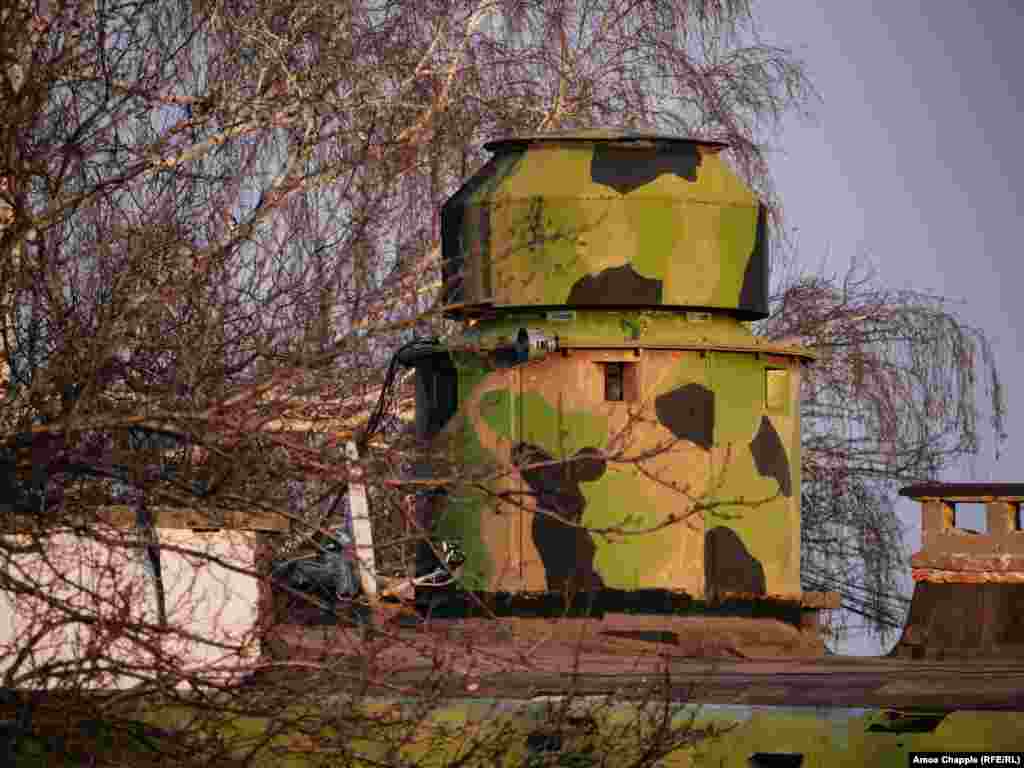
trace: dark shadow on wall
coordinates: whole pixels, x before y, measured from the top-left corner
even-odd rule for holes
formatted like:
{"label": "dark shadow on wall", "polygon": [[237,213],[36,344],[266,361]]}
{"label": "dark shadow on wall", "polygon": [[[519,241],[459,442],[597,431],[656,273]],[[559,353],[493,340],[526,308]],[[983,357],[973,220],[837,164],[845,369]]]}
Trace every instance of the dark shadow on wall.
{"label": "dark shadow on wall", "polygon": [[739,298],[739,308],[764,316],[768,315],[769,257],[767,214],[767,208],[762,203],[758,209],[755,242],[746,266]]}

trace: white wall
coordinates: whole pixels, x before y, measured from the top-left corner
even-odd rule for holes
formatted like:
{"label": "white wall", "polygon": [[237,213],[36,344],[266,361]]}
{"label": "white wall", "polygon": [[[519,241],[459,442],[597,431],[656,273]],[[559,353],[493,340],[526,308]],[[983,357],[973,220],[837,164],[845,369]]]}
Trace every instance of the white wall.
{"label": "white wall", "polygon": [[[4,569],[14,578],[31,579],[43,585],[43,598],[32,599],[0,591],[0,684],[40,688],[58,686],[60,677],[76,670],[78,684],[94,687],[128,687],[139,681],[127,669],[102,671],[112,663],[150,667],[155,656],[144,644],[160,634],[136,638],[125,631],[125,625],[140,620],[156,624],[154,593],[137,550],[71,534],[59,534],[47,539],[45,554],[9,555],[0,550]],[[168,620],[173,632],[162,641],[165,663],[177,670],[224,674],[239,670],[256,659],[258,648],[255,632],[259,588],[255,579],[210,562],[204,553],[243,568],[253,569],[253,534],[238,532],[197,533],[164,529],[159,531]],[[34,633],[45,628],[43,636],[30,643],[36,651],[10,678],[6,676]],[[134,531],[106,528],[100,535],[123,541],[133,541]],[[220,649],[180,634],[182,631],[229,645],[231,649]],[[90,625],[68,616],[68,608],[100,620]],[[3,536],[5,542],[25,544],[28,539],[24,536]],[[197,555],[166,551],[169,545],[196,551]],[[26,681],[23,675],[33,670],[42,674]],[[48,674],[45,664],[72,662],[51,668]]]}

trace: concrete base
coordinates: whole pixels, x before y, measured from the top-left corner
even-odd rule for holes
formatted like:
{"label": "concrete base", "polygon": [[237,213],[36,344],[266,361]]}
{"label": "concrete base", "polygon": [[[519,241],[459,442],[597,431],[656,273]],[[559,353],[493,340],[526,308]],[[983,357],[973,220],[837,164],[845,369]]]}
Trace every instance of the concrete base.
{"label": "concrete base", "polygon": [[[545,593],[495,594],[438,593],[435,600],[420,600],[415,607],[379,602],[372,617],[367,611],[339,605],[332,610],[316,606],[301,596],[275,592],[268,604],[268,627],[279,627],[291,641],[276,644],[275,657],[283,661],[294,650],[306,656],[319,645],[328,655],[334,641],[322,639],[336,627],[371,627],[386,634],[397,630],[405,638],[452,632],[487,644],[492,634],[523,641],[527,647],[543,637],[554,641],[555,646],[585,638],[589,647],[605,648],[613,646],[642,653],[665,653],[680,657],[770,658],[774,657],[815,658],[825,654],[818,618],[821,610],[838,607],[837,593],[807,593],[787,601],[770,596],[727,593],[710,602],[662,590],[623,592],[608,589],[593,593],[581,593],[568,602],[563,595]],[[400,613],[406,614],[401,628],[393,618]]]}
{"label": "concrete base", "polygon": [[[530,699],[538,696],[611,694],[620,699],[645,699],[655,686],[669,685],[672,700],[728,704],[815,707],[878,707],[909,709],[1024,711],[1024,660],[972,658],[938,661],[869,657],[820,656],[816,658],[738,658],[722,651],[740,641],[748,654],[781,650],[760,645],[742,629],[736,638],[728,637],[737,629],[716,621],[691,635],[695,644],[662,642],[664,629],[627,625],[611,636],[586,621],[509,620],[485,622],[437,622],[415,631],[381,627],[368,634],[339,627],[276,627],[275,647],[251,684],[280,683],[308,691],[312,674],[321,669],[338,671],[331,684],[338,690],[352,685],[371,694],[389,697],[420,696],[427,686],[438,686],[451,698]],[[697,640],[715,635],[720,641],[700,647]],[[774,634],[775,627],[755,625],[756,629]]]}
{"label": "concrete base", "polygon": [[442,648],[446,653],[453,647],[470,656],[482,651],[492,664],[498,656],[510,659],[528,658],[543,646],[545,652],[560,660],[559,666],[569,669],[582,658],[617,658],[628,667],[628,660],[645,657],[742,659],[813,658],[823,657],[826,649],[815,627],[800,628],[779,620],[728,617],[605,615],[604,619],[551,619],[523,618],[475,619],[433,619],[414,628],[403,621],[388,621],[376,616],[372,627],[278,625],[271,633],[265,646],[275,661],[305,661],[365,655],[369,649],[398,669],[428,663]]}
{"label": "concrete base", "polygon": [[889,656],[912,659],[957,659],[987,657],[1005,659],[1024,660],[1024,584],[1002,583],[936,583],[920,581],[915,585],[910,612],[902,637]]}

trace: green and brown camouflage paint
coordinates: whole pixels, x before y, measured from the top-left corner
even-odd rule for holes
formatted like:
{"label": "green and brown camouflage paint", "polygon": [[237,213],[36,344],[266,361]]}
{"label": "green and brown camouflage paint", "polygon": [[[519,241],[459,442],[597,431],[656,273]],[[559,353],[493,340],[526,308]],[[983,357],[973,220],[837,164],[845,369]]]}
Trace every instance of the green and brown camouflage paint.
{"label": "green and brown camouflage paint", "polygon": [[721,143],[600,130],[501,140],[487,145],[495,157],[447,201],[441,212],[446,303],[501,307],[660,307],[721,309],[744,321],[767,315],[768,257],[765,207],[720,157]]}
{"label": "green and brown camouflage paint", "polygon": [[[591,131],[504,140],[488,144],[495,156],[445,204],[442,213],[446,297],[451,315],[470,321],[462,338],[448,342],[458,377],[458,411],[435,439],[458,465],[490,477],[479,487],[453,487],[434,520],[439,535],[461,538],[468,558],[462,585],[485,592],[557,592],[600,589],[677,591],[703,600],[724,592],[800,599],[799,381],[806,350],[762,344],[742,322],[767,316],[767,252],[764,207],[720,157],[721,144],[622,132]],[[515,367],[501,367],[484,351],[510,342],[524,326],[559,339],[559,351]],[[624,375],[622,401],[605,399],[606,365],[622,363]]]}

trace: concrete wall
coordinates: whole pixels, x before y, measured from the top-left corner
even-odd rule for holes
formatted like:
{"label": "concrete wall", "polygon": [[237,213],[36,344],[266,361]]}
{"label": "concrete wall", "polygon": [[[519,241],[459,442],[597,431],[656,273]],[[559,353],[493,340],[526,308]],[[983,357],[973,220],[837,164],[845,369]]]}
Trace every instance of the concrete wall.
{"label": "concrete wall", "polygon": [[[125,625],[140,621],[156,624],[155,592],[139,557],[140,550],[71,534],[59,534],[47,539],[44,554],[5,556],[4,567],[12,577],[34,580],[44,585],[41,596],[32,599],[0,591],[0,673],[14,675],[2,684],[52,688],[57,681],[33,678],[21,684],[17,680],[33,670],[44,672],[46,663],[77,662],[72,668],[95,668],[82,683],[90,687],[129,687],[135,683],[130,667],[151,665],[155,655],[144,643],[152,638],[127,632]],[[249,664],[257,657],[256,621],[259,599],[258,582],[254,577],[232,572],[228,566],[252,569],[254,534],[245,532],[201,532],[161,529],[161,563],[170,633],[163,642],[163,652],[177,670],[232,675]],[[125,543],[132,540],[133,530],[108,528],[101,534]],[[34,633],[45,630],[32,644],[36,652],[12,669]],[[6,542],[26,544],[27,535],[6,535]],[[75,617],[76,610],[83,617],[100,619],[91,625]],[[212,647],[210,640],[230,647]],[[210,561],[210,557],[223,561],[224,566]]]}

